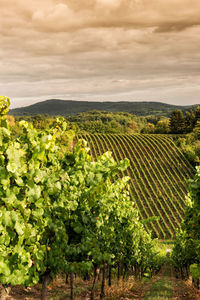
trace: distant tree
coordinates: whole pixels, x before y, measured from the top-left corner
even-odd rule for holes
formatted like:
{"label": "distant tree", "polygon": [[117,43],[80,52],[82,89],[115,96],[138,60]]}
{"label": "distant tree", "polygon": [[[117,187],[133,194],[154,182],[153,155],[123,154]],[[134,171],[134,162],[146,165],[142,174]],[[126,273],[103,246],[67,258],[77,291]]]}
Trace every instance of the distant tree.
{"label": "distant tree", "polygon": [[155,133],[155,125],[151,123],[146,123],[145,127],[142,128],[141,133],[147,134],[154,133]]}
{"label": "distant tree", "polygon": [[111,132],[109,133],[118,133],[122,131],[122,127],[120,123],[115,120],[110,121],[112,122],[108,122],[106,123],[108,130],[109,131]]}
{"label": "distant tree", "polygon": [[196,139],[200,139],[200,121],[197,121],[196,125],[193,130],[193,131],[195,135]]}
{"label": "distant tree", "polygon": [[138,126],[136,122],[134,121],[130,121],[127,123],[127,127],[129,131],[138,132]]}
{"label": "distant tree", "polygon": [[145,118],[147,122],[147,123],[151,123],[155,125],[156,125],[159,120],[160,120],[160,116],[152,115],[148,115],[150,116],[146,116]]}
{"label": "distant tree", "polygon": [[187,133],[192,132],[192,131],[194,127],[196,122],[195,118],[195,114],[192,110],[191,112],[186,112],[184,119],[185,131]]}
{"label": "distant tree", "polygon": [[177,134],[181,134],[185,132],[184,120],[183,113],[181,110],[176,110],[172,112],[170,120],[170,132],[173,133]]}
{"label": "distant tree", "polygon": [[169,125],[169,119],[165,119],[167,120],[162,120],[158,121],[155,127],[155,133],[157,133],[164,134],[169,133],[170,130]]}
{"label": "distant tree", "polygon": [[80,130],[80,132],[97,133],[101,133],[120,134],[129,133],[129,134],[137,132],[142,128],[147,121],[145,117],[136,116],[132,114],[128,113],[121,112],[99,111],[90,111],[71,116],[68,116],[67,119],[71,124],[76,124]]}
{"label": "distant tree", "polygon": [[195,111],[194,113],[195,115],[195,126],[197,122],[200,121],[200,106],[198,106]]}

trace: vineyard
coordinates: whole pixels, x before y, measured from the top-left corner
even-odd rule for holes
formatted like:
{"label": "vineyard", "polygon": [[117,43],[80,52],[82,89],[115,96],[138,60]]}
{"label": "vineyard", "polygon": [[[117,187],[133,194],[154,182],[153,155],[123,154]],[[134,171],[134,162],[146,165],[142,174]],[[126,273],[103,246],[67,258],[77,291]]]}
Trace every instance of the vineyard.
{"label": "vineyard", "polygon": [[[45,129],[37,129],[30,123],[23,120],[19,122],[21,133],[18,137],[13,136],[13,132],[7,117],[10,102],[9,98],[2,96],[0,100],[0,221],[0,299],[6,299],[9,294],[16,293],[16,286],[20,287],[22,295],[25,291],[24,287],[39,287],[41,300],[46,300],[49,292],[48,286],[59,278],[67,288],[64,298],[74,300],[77,294],[78,279],[89,282],[84,293],[93,300],[98,296],[102,300],[110,291],[105,289],[107,278],[109,287],[120,278],[124,281],[131,277],[136,279],[153,278],[169,261],[169,257],[160,245],[145,229],[152,229],[154,237],[174,237],[175,231],[183,218],[184,197],[187,192],[186,179],[194,177],[190,182],[185,221],[176,237],[171,260],[178,275],[184,278],[191,273],[195,286],[199,288],[199,206],[200,168],[196,168],[197,174],[193,177],[193,169],[169,137],[149,135],[82,135],[82,139],[73,145],[74,132],[70,130],[64,118],[57,118],[52,125]],[[135,287],[138,295],[139,290]],[[132,295],[128,298],[133,299]]]}
{"label": "vineyard", "polygon": [[[93,283],[89,292],[91,300],[95,299],[98,274],[102,273],[101,280],[101,290],[97,292],[102,300],[105,295],[105,283],[107,270],[109,270],[109,285],[111,286],[112,273],[124,278],[132,272],[136,278],[142,278],[145,274],[150,277],[159,271],[165,259],[159,252],[156,243],[146,231],[139,217],[137,209],[133,206],[129,196],[129,180],[127,176],[120,177],[118,172],[125,172],[129,164],[127,159],[116,162],[109,152],[102,155],[95,161],[89,153],[86,141],[80,141],[73,147],[62,142],[74,137],[73,133],[68,129],[68,125],[63,118],[57,118],[51,127],[39,131],[30,123],[23,120],[19,122],[21,133],[17,138],[12,136],[12,130],[6,115],[9,109],[10,99],[3,96],[0,99],[0,207],[0,250],[0,298],[5,300],[7,294],[16,286],[27,287],[34,286],[38,283],[42,283],[41,292],[41,300],[47,300],[48,285],[57,275],[70,277],[70,299],[75,300],[74,282],[76,273],[81,279],[93,274]],[[69,293],[65,298],[69,299]]]}
{"label": "vineyard", "polygon": [[104,134],[87,134],[79,136],[87,141],[90,148],[92,156],[96,159],[101,154],[107,151],[111,151],[115,160],[119,161],[127,157],[130,162],[130,166],[125,172],[120,175],[127,175],[131,178],[130,183],[130,194],[134,204],[138,208],[141,220],[156,216],[155,220],[145,223],[146,228],[151,230],[154,236],[160,238],[173,238],[177,227],[179,227],[183,219],[185,206],[184,202],[187,191],[187,179],[194,177],[194,169],[176,146],[170,136],[154,135],[126,135]]}

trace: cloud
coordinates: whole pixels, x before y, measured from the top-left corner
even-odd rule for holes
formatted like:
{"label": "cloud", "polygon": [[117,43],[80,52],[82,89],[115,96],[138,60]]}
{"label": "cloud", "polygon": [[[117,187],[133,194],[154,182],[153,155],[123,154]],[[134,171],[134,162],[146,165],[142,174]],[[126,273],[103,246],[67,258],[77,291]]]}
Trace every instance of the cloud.
{"label": "cloud", "polygon": [[39,31],[42,29],[53,32],[57,32],[65,30],[70,27],[75,26],[77,25],[76,17],[72,10],[67,6],[68,5],[63,3],[59,3],[51,7],[48,7],[42,10],[38,10],[34,12],[33,11],[32,19],[34,28],[35,26]]}
{"label": "cloud", "polygon": [[96,0],[97,5],[107,6],[113,8],[119,7],[120,3],[121,5],[121,0]]}
{"label": "cloud", "polygon": [[162,0],[151,1],[147,0],[136,1],[130,0],[93,0],[87,5],[80,1],[79,5],[72,5],[71,1],[67,1],[59,3],[55,3],[50,6],[44,7],[44,11],[34,11],[32,17],[32,26],[37,26],[37,29],[43,31],[51,31],[56,32],[74,30],[82,28],[98,28],[102,27],[109,28],[125,28],[129,29],[138,28],[144,28],[155,27],[155,32],[181,31],[189,27],[199,25],[200,23],[200,3],[195,0],[181,0],[170,0],[166,1]]}
{"label": "cloud", "polygon": [[[36,92],[39,96],[60,94],[91,99],[100,97],[98,96],[116,98],[141,96],[142,100],[147,99],[148,90],[151,97],[159,98],[159,93],[164,95],[164,90],[172,99],[172,94],[177,94],[181,86],[184,87],[186,96],[190,94],[196,99],[200,75],[199,69],[200,25],[200,2],[196,0],[76,0],[32,0],[28,2],[24,0],[1,0],[0,36],[1,40],[0,55],[1,66],[0,81],[1,94],[11,95],[15,97],[33,97]],[[157,87],[158,96],[154,96]]]}
{"label": "cloud", "polygon": [[155,27],[156,32],[179,31],[192,26],[196,26],[200,24],[200,2],[197,0],[112,0],[89,0],[85,1],[81,0],[33,0],[29,1],[21,0],[16,1],[12,0],[7,1],[1,0],[1,30],[6,29],[12,29],[13,26],[19,28],[27,26],[38,31],[55,32],[60,32],[85,28],[113,27],[117,28],[144,28]]}

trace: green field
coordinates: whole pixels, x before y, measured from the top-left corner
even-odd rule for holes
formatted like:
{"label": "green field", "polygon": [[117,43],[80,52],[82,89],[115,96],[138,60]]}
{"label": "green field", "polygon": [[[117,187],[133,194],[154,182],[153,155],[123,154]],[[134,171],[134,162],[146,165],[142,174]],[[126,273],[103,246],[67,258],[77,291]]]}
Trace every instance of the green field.
{"label": "green field", "polygon": [[130,166],[124,175],[128,175],[131,179],[130,184],[131,189],[130,192],[131,199],[138,209],[141,219],[144,219],[155,216],[160,217],[152,222],[146,224],[147,229],[151,229],[153,236],[160,238],[173,238],[177,227],[179,227],[184,215],[184,202],[187,191],[187,179],[192,178],[194,174],[194,169],[177,147],[170,136],[158,135],[127,135],[105,134],[86,134],[79,136],[87,141],[94,159],[99,155],[107,151],[112,151],[114,159],[118,161],[126,157],[130,160]]}

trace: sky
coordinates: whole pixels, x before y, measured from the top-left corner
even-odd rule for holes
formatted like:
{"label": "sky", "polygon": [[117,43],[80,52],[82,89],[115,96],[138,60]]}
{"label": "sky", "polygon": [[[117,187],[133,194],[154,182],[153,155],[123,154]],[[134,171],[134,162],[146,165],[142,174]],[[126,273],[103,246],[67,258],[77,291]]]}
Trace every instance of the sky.
{"label": "sky", "polygon": [[5,95],[11,98],[11,107],[25,106],[36,102],[53,98],[60,99],[98,101],[156,101],[181,105],[200,104],[200,0],[28,0],[0,0],[0,71],[0,95]]}

